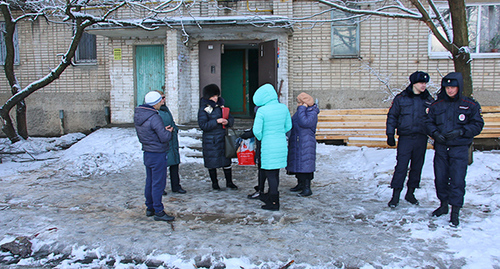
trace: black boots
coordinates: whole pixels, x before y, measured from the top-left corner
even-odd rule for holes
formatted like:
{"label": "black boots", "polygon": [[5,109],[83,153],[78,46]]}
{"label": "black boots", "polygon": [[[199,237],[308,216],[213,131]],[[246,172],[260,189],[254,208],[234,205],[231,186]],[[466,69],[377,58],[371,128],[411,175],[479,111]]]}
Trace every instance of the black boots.
{"label": "black boots", "polygon": [[460,207],[456,206],[452,206],[452,209],[450,219],[450,225],[453,227],[457,227],[459,224],[459,217]]}
{"label": "black boots", "polygon": [[304,186],[304,180],[300,178],[297,178],[297,182],[298,182],[296,186],[292,188],[290,188],[290,191],[293,192],[298,192],[303,190]]}
{"label": "black boots", "polygon": [[388,204],[389,207],[394,208],[399,204],[400,194],[402,190],[402,188],[393,188],[393,194],[391,199]]}
{"label": "black boots", "polygon": [[[447,214],[449,210],[448,205],[448,201],[441,200],[441,204],[439,208],[438,208],[432,212],[432,216],[434,216],[438,217],[442,215]],[[458,222],[458,219],[457,220]]]}
{"label": "black boots", "polygon": [[163,211],[159,213],[155,213],[154,218],[155,221],[171,221],[175,220],[175,217],[167,214]]}
{"label": "black boots", "polygon": [[303,182],[304,185],[303,186],[302,192],[299,193],[299,197],[300,196],[304,197],[312,195],[311,187],[311,179],[305,179]]}
{"label": "black boots", "polygon": [[217,173],[216,169],[208,169],[212,184],[212,188],[215,190],[220,190],[220,186],[219,186],[217,177]]}
{"label": "black boots", "polygon": [[419,201],[415,198],[414,194],[415,188],[408,188],[407,192],[405,196],[405,200],[414,205],[419,205]]}
{"label": "black boots", "polygon": [[232,169],[223,169],[226,181],[226,187],[235,190],[239,188],[232,182]]}
{"label": "black boots", "polygon": [[265,205],[261,206],[262,209],[274,211],[278,211],[280,206],[279,201],[279,193],[277,194],[271,194],[261,195],[263,196],[262,198],[258,197],[264,202],[265,202]]}

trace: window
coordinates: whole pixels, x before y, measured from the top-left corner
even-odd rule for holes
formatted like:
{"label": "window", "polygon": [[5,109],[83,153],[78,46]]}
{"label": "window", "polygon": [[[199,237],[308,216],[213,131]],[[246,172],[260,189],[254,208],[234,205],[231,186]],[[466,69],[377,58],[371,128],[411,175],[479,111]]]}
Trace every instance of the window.
{"label": "window", "polygon": [[[5,22],[0,22],[0,64],[3,65],[5,64],[6,52],[7,54],[6,49],[4,36],[5,26]],[[14,60],[14,64],[18,64],[20,63],[18,39],[17,29],[16,27],[14,34],[14,47],[15,51]]]}
{"label": "window", "polygon": [[[469,40],[469,47],[473,58],[486,58],[491,57],[500,58],[500,53],[497,52],[500,48],[500,5],[485,5],[471,5],[466,7],[466,11],[468,24]],[[432,33],[430,36],[429,53],[432,58],[444,58],[450,56],[449,52],[445,49],[435,37]],[[451,16],[449,9],[445,8],[442,13],[445,20],[451,27]],[[444,30],[438,29],[442,32]]]}
{"label": "window", "polygon": [[77,50],[75,54],[75,62],[78,64],[89,64],[89,63],[93,64],[97,62],[96,43],[96,36],[91,34],[85,33],[83,33],[82,37],[78,46]]}
{"label": "window", "polygon": [[[357,18],[352,18],[353,15],[339,10],[332,10],[331,15],[332,20],[331,31],[331,58],[357,58],[359,55],[359,23]],[[343,19],[345,20],[341,20],[335,21],[337,19]]]}

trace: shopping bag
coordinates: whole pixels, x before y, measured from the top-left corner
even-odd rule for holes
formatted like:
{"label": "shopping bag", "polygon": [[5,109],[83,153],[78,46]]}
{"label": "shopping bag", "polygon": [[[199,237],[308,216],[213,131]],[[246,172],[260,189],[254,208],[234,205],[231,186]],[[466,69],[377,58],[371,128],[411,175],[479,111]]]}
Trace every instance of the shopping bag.
{"label": "shopping bag", "polygon": [[236,158],[237,156],[237,150],[238,146],[236,141],[238,138],[238,136],[235,131],[231,128],[227,128],[226,133],[224,138],[225,140],[225,157],[228,158]]}
{"label": "shopping bag", "polygon": [[243,139],[241,142],[237,152],[238,164],[241,165],[255,165],[255,138],[254,137],[247,139]]}

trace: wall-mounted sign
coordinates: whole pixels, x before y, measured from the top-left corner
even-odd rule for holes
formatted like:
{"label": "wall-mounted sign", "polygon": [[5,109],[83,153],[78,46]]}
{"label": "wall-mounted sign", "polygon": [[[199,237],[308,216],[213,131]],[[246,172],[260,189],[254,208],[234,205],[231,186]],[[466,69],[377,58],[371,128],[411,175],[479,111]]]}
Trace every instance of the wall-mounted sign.
{"label": "wall-mounted sign", "polygon": [[121,48],[115,48],[114,50],[113,48],[114,60],[121,60],[122,58],[122,52]]}

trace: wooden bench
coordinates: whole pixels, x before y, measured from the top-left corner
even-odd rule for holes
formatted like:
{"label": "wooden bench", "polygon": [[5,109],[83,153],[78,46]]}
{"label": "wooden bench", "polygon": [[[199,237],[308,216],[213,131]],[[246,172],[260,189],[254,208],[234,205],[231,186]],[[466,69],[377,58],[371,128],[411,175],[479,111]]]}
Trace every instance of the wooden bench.
{"label": "wooden bench", "polygon": [[[318,119],[318,123],[316,135],[316,140],[324,142],[334,142],[349,146],[360,146],[390,148],[386,143],[385,131],[388,108],[370,108],[368,109],[345,109],[321,110]],[[476,136],[476,139],[488,138],[491,139],[496,139],[500,138],[500,106],[487,106],[482,107],[485,126],[480,135]],[[428,145],[429,149],[433,146]]]}

